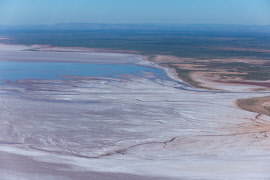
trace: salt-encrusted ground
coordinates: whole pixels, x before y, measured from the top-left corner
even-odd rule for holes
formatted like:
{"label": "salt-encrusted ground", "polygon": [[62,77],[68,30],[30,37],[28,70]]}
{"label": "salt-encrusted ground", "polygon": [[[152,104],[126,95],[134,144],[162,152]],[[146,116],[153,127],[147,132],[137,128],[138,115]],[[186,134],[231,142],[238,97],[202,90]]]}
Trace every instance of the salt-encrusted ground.
{"label": "salt-encrusted ground", "polygon": [[[231,179],[269,179],[270,152],[269,117],[241,110],[235,104],[236,99],[266,95],[268,92],[253,93],[247,92],[240,92],[243,88],[234,87],[234,93],[224,93],[193,89],[175,81],[153,78],[153,74],[146,72],[144,76],[123,75],[118,79],[91,77],[69,76],[62,80],[23,80],[0,86],[1,93],[0,98],[0,155],[1,159],[0,172],[2,179],[132,179]],[[75,53],[39,52],[17,51],[21,48],[12,49],[6,46],[1,52],[0,60],[21,61],[45,61],[70,62],[74,59],[84,62],[97,63],[97,59],[103,63],[144,63],[134,55],[99,53]]]}

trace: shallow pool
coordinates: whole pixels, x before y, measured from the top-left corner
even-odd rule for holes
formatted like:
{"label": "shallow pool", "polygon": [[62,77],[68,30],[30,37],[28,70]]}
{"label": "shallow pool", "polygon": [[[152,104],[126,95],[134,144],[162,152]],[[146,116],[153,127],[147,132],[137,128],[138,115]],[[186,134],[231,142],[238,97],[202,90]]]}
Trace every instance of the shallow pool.
{"label": "shallow pool", "polygon": [[20,79],[62,79],[61,75],[89,76],[108,77],[119,77],[119,75],[135,75],[140,76],[146,73],[152,73],[155,77],[162,78],[166,78],[165,72],[160,69],[155,68],[151,67],[141,66],[134,64],[99,64],[77,63],[67,63],[45,62],[10,62],[2,61],[0,64],[0,80],[9,80],[14,81]]}

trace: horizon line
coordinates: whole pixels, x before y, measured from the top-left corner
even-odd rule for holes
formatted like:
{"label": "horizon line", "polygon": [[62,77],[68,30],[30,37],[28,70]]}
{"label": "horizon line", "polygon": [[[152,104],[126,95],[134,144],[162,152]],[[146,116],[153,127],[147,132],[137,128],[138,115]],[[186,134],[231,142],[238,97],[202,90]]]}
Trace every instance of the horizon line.
{"label": "horizon line", "polygon": [[44,26],[61,25],[66,25],[70,24],[79,25],[85,25],[89,24],[95,25],[93,24],[100,25],[151,25],[168,26],[183,26],[200,25],[227,25],[234,26],[232,25],[239,26],[270,26],[270,24],[245,24],[227,23],[99,23],[91,22],[87,23],[73,22],[68,23],[62,22],[64,23],[59,22],[61,23],[36,24],[0,24],[0,26]]}

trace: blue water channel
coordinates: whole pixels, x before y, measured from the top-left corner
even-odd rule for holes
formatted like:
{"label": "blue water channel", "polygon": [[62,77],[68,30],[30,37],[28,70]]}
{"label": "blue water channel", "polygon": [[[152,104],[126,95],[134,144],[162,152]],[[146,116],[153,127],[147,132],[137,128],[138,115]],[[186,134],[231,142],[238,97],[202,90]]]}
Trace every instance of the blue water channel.
{"label": "blue water channel", "polygon": [[38,62],[12,62],[0,61],[0,80],[6,80],[15,81],[21,79],[63,79],[58,75],[64,75],[87,76],[110,77],[116,78],[121,74],[123,74],[142,76],[146,72],[151,72],[157,77],[162,79],[166,78],[165,72],[160,69],[132,64],[99,64],[77,63],[72,63]]}

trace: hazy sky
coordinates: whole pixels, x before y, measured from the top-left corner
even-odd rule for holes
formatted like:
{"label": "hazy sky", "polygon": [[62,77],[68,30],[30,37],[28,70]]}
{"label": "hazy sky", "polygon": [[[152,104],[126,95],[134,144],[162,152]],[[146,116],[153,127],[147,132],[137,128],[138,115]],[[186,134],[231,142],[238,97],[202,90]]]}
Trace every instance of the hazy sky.
{"label": "hazy sky", "polygon": [[222,24],[270,24],[270,0],[0,0],[0,24],[43,24],[66,23],[156,23],[179,24],[211,24],[215,23]]}

